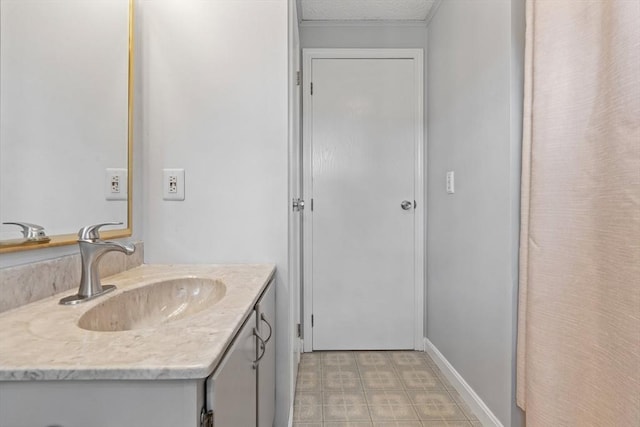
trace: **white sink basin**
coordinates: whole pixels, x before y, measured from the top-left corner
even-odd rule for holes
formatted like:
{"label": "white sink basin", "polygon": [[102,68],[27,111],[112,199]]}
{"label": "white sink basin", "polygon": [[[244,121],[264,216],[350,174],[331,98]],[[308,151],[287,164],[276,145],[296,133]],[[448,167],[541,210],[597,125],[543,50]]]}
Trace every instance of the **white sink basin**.
{"label": "white sink basin", "polygon": [[113,332],[157,327],[163,324],[188,317],[212,306],[222,300],[226,293],[226,286],[222,281],[203,278],[191,277],[156,282],[112,296],[89,310],[81,316],[78,322],[79,327],[86,330]]}

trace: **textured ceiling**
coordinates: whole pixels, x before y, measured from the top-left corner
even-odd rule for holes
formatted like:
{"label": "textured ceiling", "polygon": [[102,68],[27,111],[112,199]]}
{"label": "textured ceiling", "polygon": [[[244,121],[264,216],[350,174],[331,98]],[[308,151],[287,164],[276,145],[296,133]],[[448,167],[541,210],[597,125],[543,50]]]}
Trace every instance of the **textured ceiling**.
{"label": "textured ceiling", "polygon": [[330,20],[425,20],[431,8],[434,4],[436,0],[301,0],[301,17],[303,21]]}

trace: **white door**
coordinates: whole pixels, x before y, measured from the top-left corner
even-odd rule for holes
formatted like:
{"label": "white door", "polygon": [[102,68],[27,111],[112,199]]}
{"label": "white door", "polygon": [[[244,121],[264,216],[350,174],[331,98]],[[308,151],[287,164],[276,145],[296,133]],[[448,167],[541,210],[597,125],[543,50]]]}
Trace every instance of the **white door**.
{"label": "white door", "polygon": [[307,189],[313,199],[313,211],[309,213],[311,237],[310,273],[312,284],[313,350],[366,349],[411,349],[416,347],[416,299],[423,296],[416,294],[416,261],[417,234],[414,201],[419,198],[416,194],[416,172],[417,140],[421,138],[421,111],[418,94],[416,58],[377,59],[373,58],[313,58],[310,63],[312,88],[308,101],[307,136],[310,140],[305,146],[310,152]]}

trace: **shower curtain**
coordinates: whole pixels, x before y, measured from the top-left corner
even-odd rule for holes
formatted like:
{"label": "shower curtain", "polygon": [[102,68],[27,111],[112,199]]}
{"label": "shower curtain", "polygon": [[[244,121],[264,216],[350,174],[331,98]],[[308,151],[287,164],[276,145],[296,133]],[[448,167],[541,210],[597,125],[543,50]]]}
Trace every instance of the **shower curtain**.
{"label": "shower curtain", "polygon": [[527,0],[527,20],[521,222],[519,318],[517,353],[517,402],[526,412],[527,427],[586,426],[640,427],[640,0]]}

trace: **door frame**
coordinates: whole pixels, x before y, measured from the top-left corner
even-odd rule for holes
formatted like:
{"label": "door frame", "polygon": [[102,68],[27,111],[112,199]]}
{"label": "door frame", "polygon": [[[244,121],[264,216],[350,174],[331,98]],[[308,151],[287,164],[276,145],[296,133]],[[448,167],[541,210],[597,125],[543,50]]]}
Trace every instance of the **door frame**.
{"label": "door frame", "polygon": [[288,138],[288,204],[288,236],[288,277],[289,281],[288,324],[287,331],[289,338],[287,352],[291,358],[289,362],[288,406],[287,422],[290,426],[293,418],[293,410],[298,368],[301,354],[303,350],[298,328],[302,325],[301,312],[302,272],[302,213],[294,210],[292,204],[293,199],[302,198],[301,152],[302,148],[301,133],[301,83],[298,79],[301,72],[301,51],[299,34],[298,7],[296,0],[288,0]]}
{"label": "door frame", "polygon": [[414,349],[424,351],[424,327],[425,285],[426,199],[425,194],[426,182],[424,123],[424,49],[329,49],[306,48],[303,51],[303,168],[303,193],[307,206],[303,212],[303,307],[304,353],[313,351],[311,318],[313,305],[312,258],[313,237],[312,230],[313,213],[311,209],[313,196],[311,183],[312,179],[312,108],[311,88],[313,59],[414,59],[416,97],[414,101],[416,114],[415,123],[414,195],[416,203],[415,215],[414,266]]}

